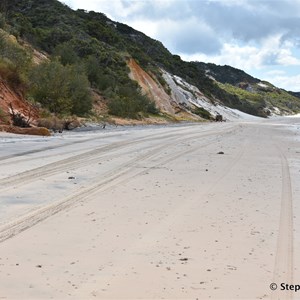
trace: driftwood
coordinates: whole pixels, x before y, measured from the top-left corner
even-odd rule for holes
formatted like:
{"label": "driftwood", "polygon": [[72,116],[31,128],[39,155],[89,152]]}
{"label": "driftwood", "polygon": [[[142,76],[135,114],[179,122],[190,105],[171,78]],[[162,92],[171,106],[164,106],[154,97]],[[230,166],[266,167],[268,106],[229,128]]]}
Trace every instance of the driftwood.
{"label": "driftwood", "polygon": [[24,128],[6,125],[0,125],[0,131],[17,134],[30,135],[47,136],[51,136],[51,134],[49,130],[43,127],[36,127]]}
{"label": "driftwood", "polygon": [[14,112],[16,111],[13,109],[12,103],[9,104],[10,110],[10,112],[12,120],[14,126],[24,128],[28,128],[32,126],[30,126],[31,116],[31,108],[29,111],[29,115],[27,119],[26,120],[25,116],[18,112]]}

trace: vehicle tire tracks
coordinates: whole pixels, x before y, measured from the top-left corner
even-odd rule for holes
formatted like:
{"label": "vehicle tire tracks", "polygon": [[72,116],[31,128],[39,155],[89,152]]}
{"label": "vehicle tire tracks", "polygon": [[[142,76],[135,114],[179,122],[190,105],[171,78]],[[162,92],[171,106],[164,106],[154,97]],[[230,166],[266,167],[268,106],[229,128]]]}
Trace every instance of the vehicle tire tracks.
{"label": "vehicle tire tracks", "polygon": [[[200,146],[203,148],[215,143],[219,136],[216,132],[206,132],[205,134],[201,133],[194,134],[190,136],[180,137],[164,143],[150,150],[146,153],[132,159],[114,169],[109,171],[105,174],[101,175],[100,181],[83,188],[71,195],[48,205],[38,208],[23,216],[0,227],[0,243],[7,240],[41,222],[46,219],[79,203],[85,202],[89,199],[108,189],[112,188],[128,181],[137,176],[141,175],[147,171],[136,168],[136,164],[138,163],[162,154],[162,151],[169,147],[178,143],[206,136],[216,135],[215,139]],[[199,143],[198,145],[169,154],[167,157],[163,157],[157,161],[147,169],[155,168],[171,161],[185,154],[199,150]]]}
{"label": "vehicle tire tracks", "polygon": [[14,187],[20,186],[31,182],[37,179],[49,177],[59,173],[75,167],[77,169],[83,166],[97,162],[106,155],[111,155],[111,151],[115,152],[127,146],[131,146],[137,143],[139,143],[153,140],[172,138],[175,134],[159,137],[152,137],[143,139],[135,140],[137,139],[131,140],[121,141],[99,147],[97,148],[80,154],[74,155],[71,157],[47,164],[43,166],[26,171],[20,173],[15,175],[4,178],[0,180],[0,190],[8,189]]}
{"label": "vehicle tire tracks", "polygon": [[[159,136],[154,134],[146,138],[129,140],[117,142],[99,147],[95,149],[54,162],[11,176],[4,178],[0,180],[0,191],[18,187],[29,183],[39,179],[46,178],[67,170],[75,168],[76,169],[99,162],[100,159],[112,158],[118,156],[118,153],[112,156],[111,151],[115,152],[124,148],[124,147],[131,146],[145,142],[172,139],[179,139],[183,136],[178,136],[178,132]],[[195,133],[188,135],[191,137],[197,136],[204,137],[208,135],[213,135],[217,133],[216,131],[206,131],[208,132]],[[231,131],[233,127],[230,127],[223,131],[223,134]],[[106,156],[110,154],[110,158]],[[182,138],[187,138],[186,136]]]}
{"label": "vehicle tire tracks", "polygon": [[275,300],[280,299],[293,299],[293,291],[283,291],[279,288],[281,283],[289,284],[293,284],[293,256],[294,252],[293,247],[293,202],[291,180],[290,176],[289,165],[286,157],[277,145],[281,160],[282,172],[282,184],[281,205],[280,214],[278,235],[277,240],[277,246],[275,260],[275,264],[273,276],[273,282],[277,284],[278,288],[276,291],[272,292],[271,299]]}
{"label": "vehicle tire tracks", "polygon": [[[85,139],[78,140],[74,141],[66,142],[65,143],[53,146],[48,146],[33,150],[25,151],[18,153],[8,155],[1,157],[0,158],[0,164],[2,164],[2,161],[8,160],[10,159],[24,156],[38,153],[50,150],[54,150],[57,149],[74,145],[81,144],[101,138],[101,140],[110,138],[113,136],[109,135],[105,135],[101,136],[95,136]],[[174,133],[174,134],[185,130],[186,128],[184,127],[182,128],[176,129],[171,132]],[[116,135],[114,135],[114,137],[124,135],[124,132],[120,132],[120,134]],[[157,133],[152,133],[154,134],[148,135],[148,137],[157,136]]]}

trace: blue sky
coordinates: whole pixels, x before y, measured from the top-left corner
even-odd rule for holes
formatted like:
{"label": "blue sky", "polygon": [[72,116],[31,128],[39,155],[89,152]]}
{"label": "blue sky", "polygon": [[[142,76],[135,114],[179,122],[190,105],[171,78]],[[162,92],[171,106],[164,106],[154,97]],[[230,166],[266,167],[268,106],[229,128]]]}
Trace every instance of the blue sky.
{"label": "blue sky", "polygon": [[66,0],[61,1],[74,9],[80,8],[104,13],[110,18],[119,22],[125,23],[155,39],[159,40],[174,54],[178,54],[185,60],[210,62],[222,65],[230,65],[244,70],[250,74],[263,80],[269,81],[275,85],[291,91],[300,91],[300,0],[150,0]]}

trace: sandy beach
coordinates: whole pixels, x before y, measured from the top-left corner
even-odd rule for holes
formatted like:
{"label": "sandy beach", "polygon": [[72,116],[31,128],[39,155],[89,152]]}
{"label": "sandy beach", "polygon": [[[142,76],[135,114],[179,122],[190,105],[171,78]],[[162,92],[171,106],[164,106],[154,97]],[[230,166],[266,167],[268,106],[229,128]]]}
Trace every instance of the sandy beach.
{"label": "sandy beach", "polygon": [[[221,123],[142,127],[69,133],[45,138],[13,135],[0,133],[0,299],[300,299],[300,293],[292,290],[291,285],[300,285],[300,118],[275,118],[270,120],[249,120]],[[270,283],[277,283],[277,291],[270,290]],[[281,283],[289,284],[289,291],[281,289]]]}

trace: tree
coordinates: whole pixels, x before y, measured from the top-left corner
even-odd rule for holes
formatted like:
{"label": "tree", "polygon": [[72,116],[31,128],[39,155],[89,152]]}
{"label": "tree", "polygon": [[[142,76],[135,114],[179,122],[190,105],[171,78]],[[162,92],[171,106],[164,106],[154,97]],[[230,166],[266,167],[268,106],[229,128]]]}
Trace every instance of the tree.
{"label": "tree", "polygon": [[92,108],[92,102],[90,90],[90,84],[87,77],[84,72],[84,68],[78,65],[74,65],[69,67],[68,69],[70,73],[69,84],[69,90],[70,96],[72,100],[72,104],[71,113],[80,116],[82,116],[89,112]]}
{"label": "tree", "polygon": [[47,107],[50,111],[56,114],[69,114],[73,113],[79,115],[84,115],[90,111],[92,104],[89,88],[89,83],[87,77],[80,66],[64,66],[57,61],[53,61],[51,62],[45,62],[35,67],[32,72],[30,77],[31,83],[31,94],[35,100]]}
{"label": "tree", "polygon": [[78,63],[79,59],[78,55],[76,53],[71,45],[67,43],[64,43],[57,46],[54,52],[54,55],[59,57],[60,62],[65,66],[68,65],[70,65]]}
{"label": "tree", "polygon": [[142,94],[140,90],[138,90],[134,87],[130,86],[121,86],[118,90],[115,96],[111,98],[108,105],[109,107],[109,112],[114,115],[127,118],[138,118],[140,114],[146,115],[150,113],[154,114],[158,113],[158,109],[156,108],[155,103],[149,100],[146,96]]}

